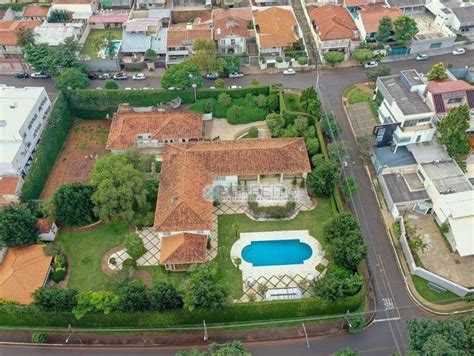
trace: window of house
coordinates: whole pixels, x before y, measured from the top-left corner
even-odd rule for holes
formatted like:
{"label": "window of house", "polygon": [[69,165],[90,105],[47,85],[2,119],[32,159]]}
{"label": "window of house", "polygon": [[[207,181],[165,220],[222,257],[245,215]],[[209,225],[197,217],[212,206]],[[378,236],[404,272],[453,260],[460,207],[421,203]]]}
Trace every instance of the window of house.
{"label": "window of house", "polygon": [[236,40],[235,39],[231,39],[231,45],[235,45],[236,44]]}
{"label": "window of house", "polygon": [[452,98],[448,99],[447,103],[450,104],[452,104],[461,103],[463,99],[463,97],[458,97],[456,98]]}
{"label": "window of house", "polygon": [[441,48],[442,43],[440,42],[436,42],[438,43],[433,43],[430,45],[430,49],[437,49]]}

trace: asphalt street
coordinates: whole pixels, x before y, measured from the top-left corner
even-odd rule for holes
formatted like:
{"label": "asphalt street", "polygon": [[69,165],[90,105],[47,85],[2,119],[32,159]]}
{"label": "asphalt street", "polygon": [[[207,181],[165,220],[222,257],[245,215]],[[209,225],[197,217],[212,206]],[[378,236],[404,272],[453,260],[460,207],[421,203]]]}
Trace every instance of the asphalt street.
{"label": "asphalt street", "polygon": [[[408,318],[429,316],[412,301],[407,292],[405,282],[399,268],[397,260],[381,216],[374,192],[362,161],[358,155],[356,142],[342,106],[341,97],[343,91],[350,84],[367,81],[365,70],[359,67],[325,70],[319,72],[311,72],[299,73],[293,76],[284,76],[280,74],[265,74],[225,80],[227,84],[247,86],[254,77],[262,83],[282,83],[287,88],[303,89],[310,86],[317,86],[324,112],[333,112],[343,127],[342,140],[350,151],[350,157],[347,166],[343,168],[344,175],[353,177],[358,181],[359,191],[352,200],[351,209],[359,220],[369,249],[367,263],[375,290],[377,303],[375,321],[361,333],[354,335],[347,334],[334,336],[311,338],[308,349],[304,339],[256,343],[247,344],[248,349],[256,355],[295,355],[299,354],[324,355],[333,353],[344,347],[349,346],[359,350],[363,355],[389,355],[395,352],[407,354],[407,335],[404,323]],[[172,355],[179,350],[175,348],[157,349],[83,349],[21,348],[8,348],[0,347],[0,355],[57,355],[67,353],[73,355],[105,355],[113,353],[117,355],[148,354]],[[431,58],[423,63],[411,60],[388,63],[394,75],[401,70],[415,68],[421,72],[427,72],[433,64],[442,61],[457,67],[474,64],[474,50],[463,56],[444,55]],[[55,95],[56,91],[51,80],[16,79],[9,76],[0,76],[0,83],[19,86],[24,85],[45,86],[50,95]],[[118,83],[123,87],[159,87],[159,78],[150,78],[143,82],[128,81]],[[92,86],[102,85],[102,82],[95,81]],[[207,82],[208,87],[213,82]]]}

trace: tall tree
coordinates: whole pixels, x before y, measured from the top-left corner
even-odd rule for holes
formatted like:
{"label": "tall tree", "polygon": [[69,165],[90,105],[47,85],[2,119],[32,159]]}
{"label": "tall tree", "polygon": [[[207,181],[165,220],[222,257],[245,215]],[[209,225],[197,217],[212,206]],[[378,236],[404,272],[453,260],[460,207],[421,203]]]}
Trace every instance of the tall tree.
{"label": "tall tree", "polygon": [[434,64],[431,69],[428,73],[427,76],[429,81],[430,80],[439,81],[447,79],[448,75],[447,74],[446,67],[445,67],[443,62],[439,62],[439,63]]}
{"label": "tall tree", "polygon": [[183,89],[190,88],[194,83],[198,87],[202,86],[203,82],[201,71],[198,65],[190,61],[186,61],[179,64],[174,65],[166,70],[161,79],[161,86],[164,88],[168,88],[173,87]]}
{"label": "tall tree", "polygon": [[65,10],[57,9],[53,9],[55,10],[52,10],[47,19],[47,22],[52,23],[66,23],[70,22],[72,17],[70,12],[69,12]]}
{"label": "tall tree", "polygon": [[217,58],[217,50],[215,42],[211,39],[196,39],[193,44],[193,56],[191,57],[191,61],[199,66],[203,71],[208,72],[223,72],[225,65],[225,60]]}
{"label": "tall tree", "polygon": [[376,37],[378,42],[382,44],[386,44],[389,40],[392,35],[393,29],[393,24],[391,18],[388,16],[384,16],[380,21]]}
{"label": "tall tree", "polygon": [[0,211],[0,245],[5,245],[10,247],[23,246],[34,244],[38,237],[39,232],[36,226],[36,218],[32,213],[29,208],[23,205],[9,205]]}
{"label": "tall tree", "polygon": [[61,186],[54,194],[52,200],[52,214],[55,220],[58,224],[70,226],[78,226],[90,224],[97,219],[93,211],[94,206],[91,197],[95,189],[91,185],[82,183],[72,183]]}
{"label": "tall tree", "polygon": [[447,147],[447,150],[450,156],[458,160],[462,160],[470,151],[470,146],[468,136],[466,131],[469,129],[469,123],[470,117],[469,108],[466,104],[451,109],[446,117],[444,117],[438,125],[438,131],[440,134],[439,141]]}
{"label": "tall tree", "polygon": [[340,175],[338,168],[333,162],[329,161],[324,161],[313,170],[309,175],[307,180],[307,184],[310,192],[316,196],[321,197],[329,197],[334,190],[335,184],[338,182]]}
{"label": "tall tree", "polygon": [[17,40],[17,44],[21,47],[24,47],[28,45],[36,43],[35,42],[36,34],[32,28],[20,28],[16,33]]}
{"label": "tall tree", "polygon": [[319,103],[319,100],[315,88],[311,86],[303,90],[300,99],[300,104],[302,108],[305,112],[308,112],[308,108],[311,102],[315,101]]}
{"label": "tall tree", "polygon": [[77,68],[66,68],[59,76],[55,78],[55,84],[56,88],[60,90],[73,89],[84,89],[90,85],[90,81],[85,73],[81,69]]}
{"label": "tall tree", "polygon": [[419,31],[416,23],[414,19],[405,15],[398,17],[394,22],[394,36],[396,41],[398,45],[405,47],[410,43],[412,39]]}
{"label": "tall tree", "polygon": [[38,44],[30,43],[23,48],[26,61],[37,70],[47,70],[47,64],[46,60],[49,56],[51,50],[49,46],[45,43]]}
{"label": "tall tree", "polygon": [[285,120],[281,114],[273,113],[269,114],[268,114],[265,121],[269,130],[273,138],[274,137],[279,137],[282,135],[284,126],[285,126]]}

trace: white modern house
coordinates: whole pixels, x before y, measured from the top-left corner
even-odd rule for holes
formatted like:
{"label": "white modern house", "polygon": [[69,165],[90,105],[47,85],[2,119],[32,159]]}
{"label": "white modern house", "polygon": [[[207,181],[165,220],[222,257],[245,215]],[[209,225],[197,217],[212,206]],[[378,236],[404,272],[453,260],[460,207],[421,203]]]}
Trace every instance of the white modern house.
{"label": "white modern house", "polygon": [[423,96],[426,86],[426,81],[422,75],[413,69],[403,71],[399,74],[378,78],[376,84],[376,98],[380,98],[381,102],[378,113],[380,119],[383,124],[399,123],[394,133],[392,142],[395,147],[395,153],[398,147],[408,145],[412,143],[428,142],[431,141],[436,131],[433,121],[435,114],[434,110],[427,105]]}
{"label": "white modern house", "polygon": [[427,2],[425,5],[426,9],[436,17],[435,22],[440,26],[444,25],[450,28],[458,34],[461,34],[470,37],[474,36],[474,6],[471,1],[465,2],[461,0],[433,0]]}
{"label": "white modern house", "polygon": [[46,125],[48,115],[51,109],[51,102],[44,87],[31,87],[17,88],[4,85],[0,85],[0,168],[0,175],[5,176],[10,175],[25,176],[31,163],[36,147]]}

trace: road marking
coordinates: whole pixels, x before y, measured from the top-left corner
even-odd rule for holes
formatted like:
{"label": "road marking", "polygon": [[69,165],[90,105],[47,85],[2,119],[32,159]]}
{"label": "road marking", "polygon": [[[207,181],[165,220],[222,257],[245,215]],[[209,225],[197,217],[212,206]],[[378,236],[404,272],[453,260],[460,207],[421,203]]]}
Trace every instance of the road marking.
{"label": "road marking", "polygon": [[391,298],[383,298],[383,303],[385,307],[385,310],[391,310],[395,309],[393,302]]}
{"label": "road marking", "polygon": [[393,318],[377,319],[373,320],[374,323],[378,322],[382,322],[391,321],[401,320],[401,317],[393,317]]}

